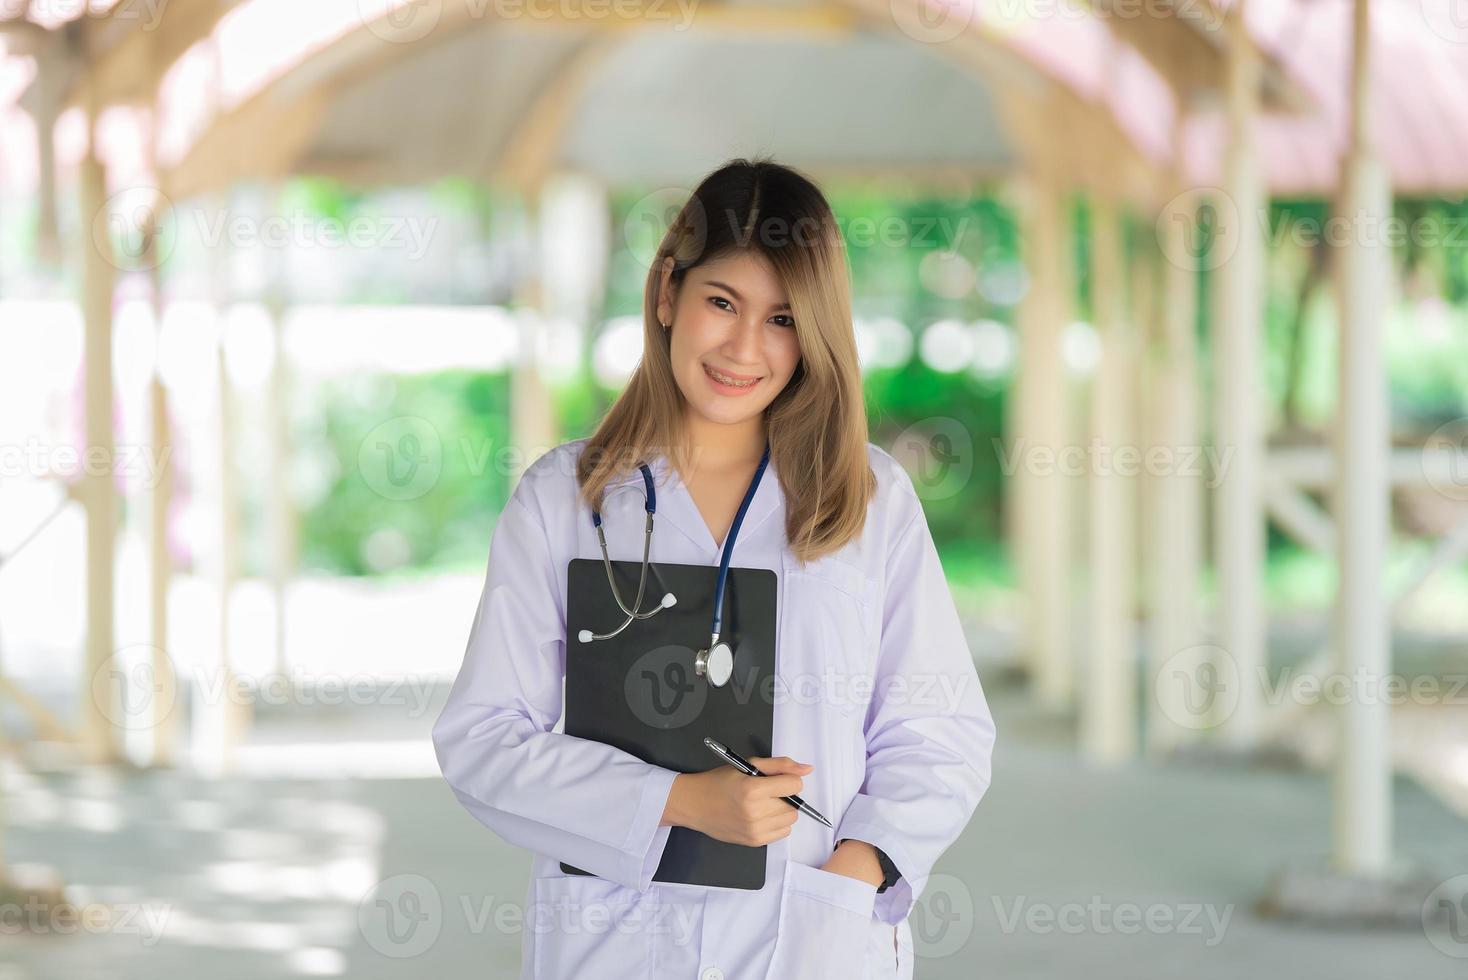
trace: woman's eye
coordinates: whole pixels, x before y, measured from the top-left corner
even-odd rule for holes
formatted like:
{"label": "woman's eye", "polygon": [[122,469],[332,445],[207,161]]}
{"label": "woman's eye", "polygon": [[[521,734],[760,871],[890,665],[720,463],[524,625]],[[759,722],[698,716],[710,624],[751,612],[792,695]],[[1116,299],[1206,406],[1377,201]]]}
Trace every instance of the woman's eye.
{"label": "woman's eye", "polygon": [[[733,312],[732,303],[725,297],[716,295],[709,297],[708,301],[713,304],[719,309]],[[772,319],[778,322],[780,326],[789,327],[793,328],[795,324],[791,316],[784,314],[778,314]]]}

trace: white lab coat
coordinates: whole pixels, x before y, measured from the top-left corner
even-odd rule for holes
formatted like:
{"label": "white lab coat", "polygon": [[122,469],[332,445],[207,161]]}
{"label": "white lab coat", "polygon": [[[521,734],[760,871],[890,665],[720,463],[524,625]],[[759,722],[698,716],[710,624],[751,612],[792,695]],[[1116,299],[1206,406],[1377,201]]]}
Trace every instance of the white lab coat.
{"label": "white lab coat", "polygon": [[[786,544],[782,487],[772,462],[755,494],[736,541],[732,566],[773,568],[779,580],[773,753],[813,764],[801,795],[836,824],[835,832],[804,816],[789,837],[768,847],[765,886],[756,891],[651,882],[670,832],[659,823],[674,774],[608,745],[565,735],[562,725],[567,561],[601,557],[588,508],[578,502],[574,463],[586,440],[576,440],[542,455],[523,475],[493,533],[486,579],[459,674],[432,734],[446,782],[470,813],[506,841],[535,852],[524,912],[521,977],[527,980],[820,980],[882,980],[912,977],[912,934],[907,919],[937,859],[961,832],[990,781],[994,727],[918,497],[907,474],[886,452],[869,444],[868,457],[879,484],[862,533],[837,552],[801,568]],[[718,565],[720,550],[676,470],[661,455],[648,461],[658,490],[652,561]],[[612,559],[641,561],[644,522],[642,478],[636,469],[610,491],[602,511]],[[820,869],[841,837],[865,840],[883,849],[902,873],[900,882],[879,895],[873,885]],[[565,875],[561,860],[597,876]]]}

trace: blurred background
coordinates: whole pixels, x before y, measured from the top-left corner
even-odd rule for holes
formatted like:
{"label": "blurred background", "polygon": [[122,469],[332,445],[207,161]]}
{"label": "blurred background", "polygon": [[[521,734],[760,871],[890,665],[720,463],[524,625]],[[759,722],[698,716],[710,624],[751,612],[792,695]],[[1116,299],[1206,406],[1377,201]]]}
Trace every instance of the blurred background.
{"label": "blurred background", "polygon": [[0,978],[516,976],[528,860],[464,814],[439,776],[428,733],[463,655],[497,515],[523,468],[556,443],[588,434],[640,358],[643,279],[662,231],[703,175],[732,157],[765,154],[808,173],[828,194],[847,242],[872,441],[904,461],[921,496],[1000,728],[993,787],[912,914],[917,977],[1462,977],[1468,966],[1468,81],[1468,1],[1400,0],[3,0],[0,4],[0,959]]}

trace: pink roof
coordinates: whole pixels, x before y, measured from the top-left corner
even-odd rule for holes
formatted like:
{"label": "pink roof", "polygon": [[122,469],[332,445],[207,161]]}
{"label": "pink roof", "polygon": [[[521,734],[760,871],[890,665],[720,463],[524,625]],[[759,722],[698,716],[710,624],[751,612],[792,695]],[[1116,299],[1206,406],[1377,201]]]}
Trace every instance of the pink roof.
{"label": "pink roof", "polygon": [[[1374,0],[1370,7],[1372,20],[1371,111],[1377,147],[1389,166],[1398,193],[1457,193],[1468,189],[1468,73],[1468,7],[1459,0]],[[1306,117],[1261,119],[1262,164],[1271,190],[1277,194],[1317,195],[1336,185],[1348,133],[1353,4],[1340,0],[1251,0],[1247,8],[1250,29],[1255,38],[1316,101],[1316,110]],[[1190,121],[1185,152],[1189,172],[1200,185],[1218,182],[1225,131],[1217,115]]]}
{"label": "pink roof", "polygon": [[[1468,83],[1468,20],[1460,11],[1468,0],[1376,0],[1372,3],[1374,72],[1372,101],[1378,144],[1400,193],[1468,191]],[[1277,194],[1322,195],[1336,185],[1347,131],[1352,3],[1348,0],[1252,0],[1247,8],[1251,33],[1292,79],[1316,101],[1313,110],[1302,116],[1267,116],[1259,122],[1264,167],[1270,189]],[[948,7],[950,15],[970,15],[987,36],[1009,47],[1086,100],[1108,107],[1143,152],[1160,163],[1169,159],[1175,104],[1167,85],[1140,53],[1116,40],[1102,17],[1079,17],[1067,3],[1030,4],[1000,0],[910,0]],[[359,0],[247,0],[220,22],[214,38],[221,56],[219,100],[225,107],[234,106],[360,21]],[[35,186],[35,130],[14,103],[34,72],[29,59],[5,55],[5,38],[0,35],[0,185],[28,190]],[[186,151],[210,116],[198,58],[206,53],[198,45],[174,66],[162,88],[165,106],[164,159],[176,159]],[[1225,133],[1217,109],[1188,119],[1184,142],[1187,171],[1195,185],[1218,183]],[[67,119],[57,155],[63,167],[75,159],[76,121]],[[33,5],[32,20],[47,10],[77,14],[84,0],[73,3]],[[134,170],[137,149],[119,135],[117,154]],[[92,12],[116,0],[91,0]],[[384,9],[403,0],[376,0]],[[114,163],[112,147],[104,146],[104,156]]]}

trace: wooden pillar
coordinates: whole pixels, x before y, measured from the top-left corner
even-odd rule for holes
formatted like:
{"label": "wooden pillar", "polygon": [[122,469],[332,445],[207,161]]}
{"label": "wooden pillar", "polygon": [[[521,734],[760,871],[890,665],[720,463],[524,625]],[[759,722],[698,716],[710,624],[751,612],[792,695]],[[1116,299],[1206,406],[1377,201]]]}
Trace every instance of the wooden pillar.
{"label": "wooden pillar", "polygon": [[1229,200],[1218,207],[1220,247],[1230,249],[1226,260],[1216,268],[1217,300],[1214,322],[1214,432],[1221,473],[1216,475],[1214,541],[1219,587],[1218,644],[1233,661],[1239,680],[1238,699],[1229,698],[1230,716],[1220,720],[1226,738],[1237,747],[1250,747],[1257,741],[1263,708],[1261,676],[1267,667],[1263,590],[1266,532],[1261,483],[1266,451],[1262,414],[1263,238],[1260,221],[1268,205],[1258,169],[1256,127],[1261,70],[1259,54],[1246,29],[1242,0],[1226,13],[1226,104],[1229,135],[1223,189]]}
{"label": "wooden pillar", "polygon": [[269,572],[273,605],[275,610],[274,637],[276,670],[284,675],[289,669],[287,650],[287,607],[289,588],[296,564],[298,533],[298,516],[290,489],[289,477],[292,448],[290,433],[290,403],[292,388],[289,363],[282,348],[284,341],[283,318],[286,310],[283,304],[271,303],[270,311],[274,341],[274,350],[267,397],[269,457],[267,520],[269,540]]}
{"label": "wooden pillar", "polygon": [[299,518],[290,484],[290,465],[293,451],[290,426],[293,389],[291,366],[286,347],[285,322],[289,306],[281,249],[271,249],[266,257],[269,264],[265,303],[270,318],[273,342],[266,403],[269,456],[266,519],[269,542],[269,575],[275,616],[274,635],[276,670],[284,675],[289,671],[287,648],[287,609],[290,583],[296,569],[299,537]]}
{"label": "wooden pillar", "polygon": [[97,105],[94,92],[88,92],[89,146],[79,168],[82,259],[82,309],[85,327],[84,349],[85,427],[84,465],[79,490],[86,514],[87,536],[86,558],[87,616],[85,669],[82,676],[80,740],[83,756],[93,762],[121,761],[120,731],[111,719],[120,716],[97,703],[93,682],[100,672],[110,670],[108,663],[114,652],[115,561],[118,508],[112,461],[115,457],[113,425],[112,314],[115,268],[107,236],[93,234],[93,218],[107,206],[106,168],[96,154]]}
{"label": "wooden pillar", "polygon": [[175,765],[179,712],[175,710],[177,681],[173,663],[168,653],[168,610],[173,568],[168,542],[168,514],[173,491],[174,457],[169,412],[169,397],[158,368],[161,358],[162,326],[165,309],[159,241],[161,218],[158,209],[167,203],[160,197],[153,206],[145,236],[146,257],[155,329],[155,353],[153,373],[149,386],[151,445],[160,458],[167,460],[149,494],[148,545],[149,558],[150,634],[154,653],[152,665],[155,690],[150,698],[152,744],[151,765],[165,767]]}
{"label": "wooden pillar", "polygon": [[1062,354],[1061,338],[1071,310],[1072,280],[1068,213],[1062,184],[1057,175],[1041,161],[1026,188],[1021,211],[1021,246],[1030,281],[1018,315],[1020,331],[1016,400],[1017,417],[1010,449],[1016,509],[1018,569],[1024,601],[1024,637],[1033,693],[1045,710],[1068,711],[1074,695],[1070,604],[1071,479],[1061,472],[1060,455],[1069,442],[1068,378]]}
{"label": "wooden pillar", "polygon": [[[1028,286],[1016,312],[1015,327],[1015,361],[1006,398],[1003,422],[1003,444],[1007,459],[1016,461],[1029,440],[1025,402],[1030,386],[1028,379],[1029,358],[1026,354],[1029,332],[1026,328],[1035,300],[1030,294],[1035,289],[1030,271],[1032,246],[1027,240],[1033,220],[1031,213],[1033,188],[1026,183],[1026,177],[1012,182],[1006,192],[1013,202],[1013,217],[1019,236],[1019,250],[1026,267]],[[1030,680],[1035,677],[1035,659],[1031,588],[1033,574],[1031,570],[1033,541],[1029,529],[1030,482],[1023,465],[1001,466],[1003,508],[1002,523],[1005,549],[1021,597],[1017,657]]]}
{"label": "wooden pillar", "polygon": [[600,180],[591,176],[566,172],[555,174],[541,185],[539,193],[538,278],[541,284],[540,307],[547,315],[573,324],[584,331],[601,312],[611,251],[611,216],[606,187]]}
{"label": "wooden pillar", "polygon": [[1120,213],[1115,202],[1097,196],[1091,209],[1092,298],[1102,355],[1091,391],[1091,417],[1097,453],[1090,471],[1090,659],[1081,705],[1081,750],[1092,763],[1115,764],[1135,756],[1137,746],[1136,692],[1137,682],[1137,639],[1134,621],[1135,579],[1136,478],[1122,453],[1137,451],[1132,400],[1136,387],[1134,334],[1125,299],[1125,235]]}
{"label": "wooden pillar", "polygon": [[66,68],[63,50],[59,43],[44,46],[36,58],[36,74],[32,101],[37,138],[37,163],[38,169],[36,250],[42,262],[56,264],[61,258],[56,200],[55,126],[62,107],[62,89]]}
{"label": "wooden pillar", "polygon": [[[195,687],[193,745],[195,766],[205,773],[216,776],[228,773],[233,766],[233,749],[246,730],[251,711],[238,695],[231,657],[231,599],[238,575],[239,527],[236,472],[233,464],[236,424],[233,394],[227,367],[226,318],[230,294],[227,278],[227,255],[220,246],[210,256],[210,294],[215,317],[216,343],[211,372],[215,378],[214,461],[200,481],[206,488],[202,496],[212,496],[217,535],[207,572],[214,580],[218,601],[216,662],[211,675]],[[225,192],[210,198],[207,205],[226,215],[232,198]]]}
{"label": "wooden pillar", "polygon": [[236,426],[221,326],[221,342],[216,350],[213,371],[217,386],[213,472],[209,477],[217,523],[217,537],[208,570],[214,581],[218,599],[217,634],[217,653],[212,675],[195,687],[194,760],[199,771],[216,776],[230,772],[233,762],[233,750],[248,723],[249,707],[239,702],[230,649],[231,618],[230,601],[237,578],[238,531],[236,484],[232,463]]}
{"label": "wooden pillar", "polygon": [[[512,448],[516,450],[517,468],[522,469],[532,463],[536,453],[555,445],[557,431],[552,400],[541,371],[538,353],[539,337],[545,323],[544,308],[545,286],[542,280],[544,261],[540,253],[542,234],[539,226],[542,210],[537,188],[522,194],[520,218],[531,263],[518,283],[516,328],[519,332],[518,354],[512,370],[510,400],[510,434]],[[511,486],[518,480],[519,473],[512,473]]]}
{"label": "wooden pillar", "polygon": [[[1389,174],[1376,149],[1369,109],[1371,76],[1369,2],[1355,0],[1350,142],[1344,163],[1340,212],[1354,232],[1337,252],[1336,285],[1340,309],[1340,348],[1335,446],[1337,460],[1334,505],[1339,571],[1334,620],[1337,670],[1346,677],[1364,676],[1380,684],[1391,669],[1390,621],[1382,579],[1390,530],[1388,396],[1381,347],[1381,331],[1387,307],[1391,254],[1378,230],[1393,211]],[[1380,876],[1388,871],[1392,856],[1392,773],[1389,705],[1379,697],[1354,697],[1337,706],[1338,738],[1333,777],[1334,801],[1333,861],[1339,873]]]}
{"label": "wooden pillar", "polygon": [[[170,217],[170,203],[160,190],[149,205],[143,232],[142,267],[147,277],[154,332],[154,357],[148,388],[149,440],[155,454],[163,463],[154,486],[147,492],[147,543],[149,575],[149,632],[152,650],[152,679],[155,691],[147,698],[151,739],[149,766],[170,767],[176,764],[180,712],[177,708],[177,676],[168,641],[169,602],[174,570],[168,540],[168,519],[174,486],[175,461],[168,390],[161,377],[163,326],[166,307],[162,267],[166,259],[161,238]],[[144,125],[144,141],[148,172],[155,185],[161,183],[157,155],[159,140],[158,125],[159,113],[155,103]]]}
{"label": "wooden pillar", "polygon": [[[1196,679],[1174,679],[1179,669],[1190,674],[1196,663],[1191,656],[1203,642],[1199,613],[1202,495],[1201,474],[1187,465],[1200,447],[1197,356],[1195,334],[1197,265],[1192,251],[1197,230],[1191,213],[1169,214],[1158,230],[1162,252],[1162,307],[1151,375],[1151,420],[1147,451],[1153,455],[1148,467],[1154,506],[1150,516],[1154,524],[1149,537],[1149,666],[1155,694],[1149,719],[1147,745],[1152,754],[1162,754],[1182,743],[1200,725],[1195,716],[1208,699],[1192,700],[1188,686]],[[1180,116],[1174,136],[1174,189],[1179,196],[1186,194],[1181,161],[1183,120]]]}

